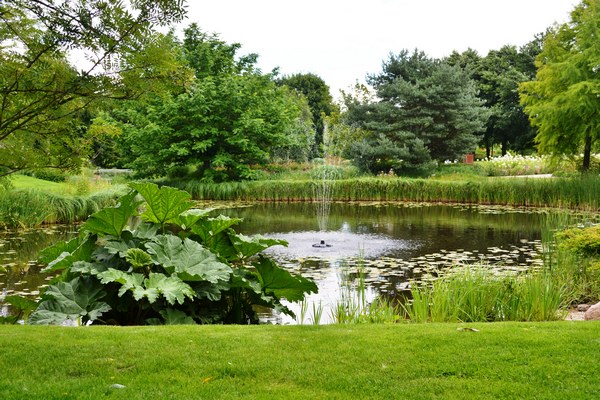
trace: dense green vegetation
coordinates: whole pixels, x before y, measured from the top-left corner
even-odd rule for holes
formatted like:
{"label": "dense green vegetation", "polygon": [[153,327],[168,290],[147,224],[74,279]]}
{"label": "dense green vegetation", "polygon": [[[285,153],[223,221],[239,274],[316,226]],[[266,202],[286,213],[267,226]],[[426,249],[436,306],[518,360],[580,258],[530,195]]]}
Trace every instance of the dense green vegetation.
{"label": "dense green vegetation", "polygon": [[26,228],[39,226],[43,224],[60,223],[72,223],[85,220],[91,214],[105,207],[113,205],[119,193],[119,189],[110,189],[90,194],[78,195],[68,195],[50,191],[42,191],[35,189],[4,190],[0,189],[0,229]]}
{"label": "dense green vegetation", "polygon": [[428,58],[425,53],[416,51],[410,55],[407,50],[392,56],[383,65],[383,72],[369,77],[369,82],[375,89],[375,100],[365,102],[346,96],[347,123],[358,126],[369,133],[364,139],[351,145],[347,154],[361,170],[373,173],[386,172],[391,169],[401,173],[429,173],[433,163],[462,158],[466,153],[474,152],[478,142],[478,134],[483,132],[488,115],[482,101],[476,97],[476,88],[471,78],[464,70],[441,61]]}
{"label": "dense green vegetation", "polygon": [[251,238],[237,233],[231,228],[241,220],[221,216],[214,218],[207,217],[208,210],[192,209],[193,204],[188,193],[167,187],[160,188],[150,183],[130,184],[132,190],[119,198],[116,207],[108,207],[93,214],[81,227],[79,236],[66,242],[60,242],[41,251],[39,260],[48,266],[41,272],[60,274],[43,292],[37,308],[28,318],[28,323],[46,325],[70,323],[80,324],[141,325],[216,323],[259,323],[256,306],[272,309],[293,316],[293,313],[279,300],[302,301],[304,295],[319,290],[312,281],[291,274],[266,257],[253,257],[270,246],[288,244],[284,241],[256,236]]}
{"label": "dense green vegetation", "polygon": [[593,399],[600,395],[596,377],[599,373],[598,323],[557,322],[550,323],[439,324],[344,326],[256,326],[100,327],[81,328],[0,326],[1,359],[0,397],[7,399],[96,399],[104,396],[117,399],[179,398],[328,399],[367,398],[374,399],[434,399],[544,398],[549,399]]}
{"label": "dense green vegetation", "polygon": [[[600,209],[600,179],[593,176],[576,178],[526,179],[486,178],[480,177],[473,179],[417,179],[390,177],[371,177],[336,180],[332,196],[332,200],[347,201],[401,201],[469,203],[507,205],[535,207],[559,207],[592,210]],[[247,200],[270,201],[312,201],[315,182],[311,180],[267,180],[261,181],[232,182],[217,184],[210,184],[194,181],[169,181],[168,185],[177,186],[191,193],[194,199],[203,200]]]}
{"label": "dense green vegetation", "polygon": [[[0,76],[0,177],[23,171],[77,170],[87,160],[98,167],[128,167],[139,177],[158,178],[167,176],[212,182],[262,179],[262,168],[271,163],[307,160],[325,154],[345,157],[364,172],[428,176],[445,161],[459,160],[480,148],[490,158],[497,147],[503,156],[509,151],[577,157],[582,154],[582,170],[593,170],[597,145],[597,58],[598,0],[583,0],[574,8],[569,23],[551,28],[520,48],[508,44],[483,56],[470,49],[437,60],[420,51],[391,53],[379,72],[367,76],[371,88],[359,85],[343,95],[340,104],[334,104],[326,82],[312,72],[280,77],[276,69],[266,74],[256,67],[257,54],[240,54],[241,44],[224,42],[217,34],[206,34],[193,20],[180,38],[172,31],[160,34],[156,28],[172,26],[185,16],[184,1],[126,2],[88,7],[84,0],[61,4],[8,0],[0,6],[2,25],[0,29],[2,70]],[[91,64],[82,68],[71,65],[69,58],[74,49],[84,54]]]}
{"label": "dense green vegetation", "polygon": [[560,26],[550,32],[545,39],[543,48],[536,61],[537,72],[535,80],[521,84],[521,101],[534,126],[539,130],[536,138],[540,151],[558,155],[583,153],[582,170],[589,170],[591,165],[591,156],[600,140],[600,125],[598,117],[600,106],[598,99],[600,80],[598,73],[598,60],[600,48],[597,38],[600,25],[600,2],[596,0],[584,0],[572,10],[570,22]]}
{"label": "dense green vegetation", "polygon": [[[103,2],[91,2],[84,0],[64,2],[46,1],[10,0],[0,3],[0,104],[0,176],[28,169],[51,168],[76,169],[89,154],[89,143],[86,130],[92,113],[111,99],[137,98],[151,87],[156,90],[167,73],[171,80],[179,74],[173,63],[173,54],[166,53],[155,27],[168,26],[181,20],[185,13],[184,2],[172,0]],[[79,58],[85,58],[90,63],[76,68],[69,61],[70,51],[78,51]]]}

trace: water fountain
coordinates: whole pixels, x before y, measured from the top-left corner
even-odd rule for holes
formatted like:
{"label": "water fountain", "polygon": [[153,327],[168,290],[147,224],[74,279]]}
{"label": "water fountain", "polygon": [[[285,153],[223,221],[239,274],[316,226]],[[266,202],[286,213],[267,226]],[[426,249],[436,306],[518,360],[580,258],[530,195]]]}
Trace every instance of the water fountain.
{"label": "water fountain", "polygon": [[[326,156],[321,163],[315,163],[311,172],[311,176],[315,182],[313,189],[313,202],[315,205],[316,215],[320,234],[327,232],[332,198],[335,182],[335,173],[336,169],[332,162]],[[315,248],[325,248],[333,246],[322,239],[311,246]]]}

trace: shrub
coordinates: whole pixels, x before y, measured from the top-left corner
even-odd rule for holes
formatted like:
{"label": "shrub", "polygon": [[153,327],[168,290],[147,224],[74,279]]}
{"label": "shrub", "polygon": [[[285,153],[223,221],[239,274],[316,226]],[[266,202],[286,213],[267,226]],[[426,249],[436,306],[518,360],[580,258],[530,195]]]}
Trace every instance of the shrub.
{"label": "shrub", "polygon": [[582,228],[574,228],[565,230],[556,234],[557,239],[559,242],[559,248],[565,250],[570,251],[582,257],[591,258],[596,258],[600,257],[600,224]]}
{"label": "shrub", "polygon": [[476,162],[477,167],[482,169],[487,176],[504,176],[527,175],[543,174],[551,172],[548,165],[548,160],[546,157],[530,156],[524,156],[508,154],[504,156]]}
{"label": "shrub", "polygon": [[255,306],[271,308],[292,316],[292,312],[281,303],[282,298],[292,301],[301,301],[306,293],[317,292],[315,283],[300,276],[294,276],[259,253],[270,246],[288,244],[280,240],[246,236],[235,233],[232,228],[240,220],[221,216],[209,219],[207,210],[191,209],[190,194],[176,189],[148,183],[132,183],[130,192],[120,198],[117,207],[104,209],[93,214],[81,228],[79,236],[67,242],[61,242],[42,251],[40,261],[48,266],[42,271],[60,275],[53,284],[47,287],[36,310],[30,315],[29,322],[33,324],[62,324],[69,323],[138,325],[142,324],[259,323]]}

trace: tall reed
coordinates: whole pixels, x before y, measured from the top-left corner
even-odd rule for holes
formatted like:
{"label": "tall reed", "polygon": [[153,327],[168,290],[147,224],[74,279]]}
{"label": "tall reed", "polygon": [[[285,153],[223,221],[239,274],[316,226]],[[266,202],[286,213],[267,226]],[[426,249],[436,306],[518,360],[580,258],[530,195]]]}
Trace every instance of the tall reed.
{"label": "tall reed", "polygon": [[393,301],[385,298],[380,295],[369,302],[367,294],[367,288],[365,280],[365,276],[364,263],[359,260],[357,273],[356,286],[347,274],[342,276],[341,291],[341,298],[333,307],[331,311],[331,319],[334,323],[345,324],[368,323],[387,323],[398,322],[401,317],[400,307],[394,304]]}
{"label": "tall reed", "polygon": [[489,268],[484,265],[462,267],[439,279],[429,286],[420,287],[415,285],[411,289],[413,300],[403,306],[407,316],[412,322],[480,322],[503,321],[545,321],[562,319],[569,299],[568,289],[550,273],[542,272],[534,272],[523,275],[497,275]]}
{"label": "tall reed", "polygon": [[109,190],[85,196],[70,196],[62,195],[30,189],[31,190],[0,190],[0,228],[4,229],[25,228],[37,226],[48,223],[71,223],[84,220],[91,214],[109,205],[113,204],[118,195],[115,190]]}
{"label": "tall reed", "polygon": [[[446,180],[372,177],[335,180],[336,189],[331,200],[348,201],[399,201],[472,203],[540,207],[559,207],[596,210],[600,209],[600,177],[588,176],[577,178],[560,178],[542,179],[520,178],[484,178],[468,180]],[[217,184],[210,184],[193,181],[162,182],[165,184],[178,187],[191,193],[194,198],[200,200],[293,201],[313,201],[316,181],[309,180],[258,181],[232,182]]]}

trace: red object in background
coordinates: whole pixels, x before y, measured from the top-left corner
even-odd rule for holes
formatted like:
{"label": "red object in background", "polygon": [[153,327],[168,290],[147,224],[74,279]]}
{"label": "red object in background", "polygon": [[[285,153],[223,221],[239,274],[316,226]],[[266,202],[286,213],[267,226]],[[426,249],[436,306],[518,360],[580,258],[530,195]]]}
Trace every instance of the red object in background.
{"label": "red object in background", "polygon": [[474,162],[474,154],[472,153],[470,153],[465,155],[464,163],[467,164],[473,164]]}

